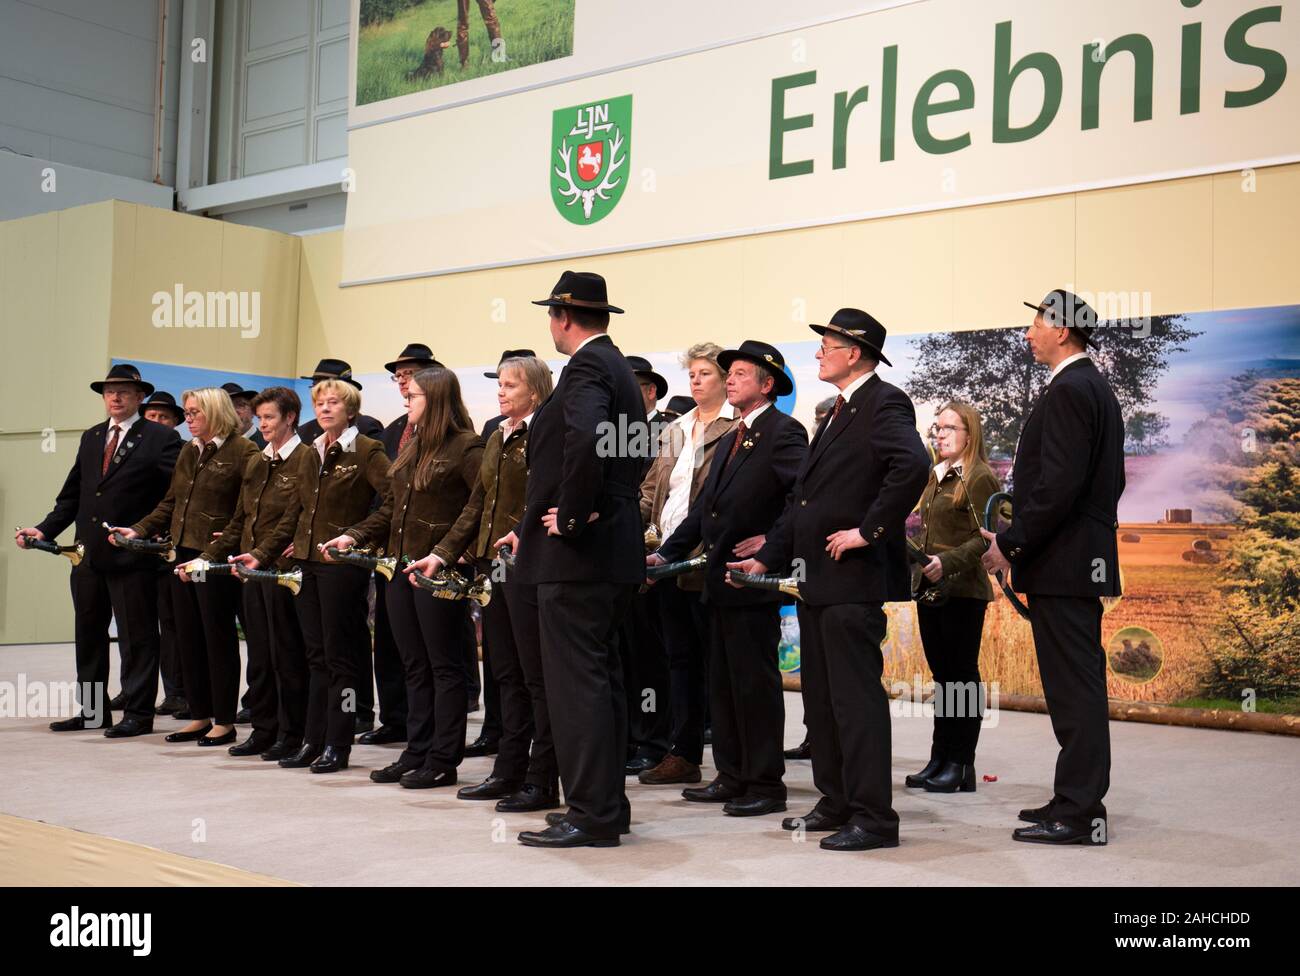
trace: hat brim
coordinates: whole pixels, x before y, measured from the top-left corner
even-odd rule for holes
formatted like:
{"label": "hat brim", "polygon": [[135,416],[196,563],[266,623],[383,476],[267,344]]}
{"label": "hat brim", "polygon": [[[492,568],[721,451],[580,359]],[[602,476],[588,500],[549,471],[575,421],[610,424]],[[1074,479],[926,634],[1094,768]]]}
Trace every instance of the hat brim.
{"label": "hat brim", "polygon": [[89,385],[92,390],[98,394],[102,395],[106,385],[111,383],[122,384],[129,384],[137,386],[141,390],[146,397],[152,395],[156,388],[151,384],[142,380],[137,380],[118,378],[112,378],[104,380],[91,382]]}
{"label": "hat brim", "polygon": [[404,365],[414,365],[424,368],[442,367],[444,365],[435,359],[419,359],[410,358],[406,359],[400,359],[384,364],[384,368],[391,373],[395,373],[398,367]]}
{"label": "hat brim", "polygon": [[[1076,327],[1072,326],[1057,326],[1060,327],[1067,327],[1078,333],[1084,339],[1085,345],[1100,349],[1100,344],[1089,334],[1083,332]],[[1026,301],[1022,303],[1028,308],[1040,313],[1046,310],[1046,306],[1032,303]]]}
{"label": "hat brim", "polygon": [[614,314],[623,314],[625,309],[606,303],[601,304],[593,303],[578,303],[551,298],[531,301],[534,305],[550,307],[566,307],[590,311],[604,311]]}
{"label": "hat brim", "polygon": [[640,379],[649,379],[655,384],[657,395],[657,399],[662,400],[666,396],[668,388],[667,380],[663,376],[652,370],[633,370],[634,374]]}
{"label": "hat brim", "polygon": [[322,382],[329,379],[334,379],[349,383],[359,390],[363,388],[359,382],[353,379],[349,378],[329,376],[318,379],[313,376],[301,376],[300,379],[308,380],[313,383]]}
{"label": "hat brim", "polygon": [[775,379],[775,389],[779,397],[793,393],[794,385],[792,379],[786,374],[783,368],[778,367],[774,364],[736,350],[726,350],[718,355],[717,362],[724,372],[730,369],[731,364],[738,359],[753,363],[771,371]]}
{"label": "hat brim", "polygon": [[830,334],[857,344],[871,353],[872,357],[888,366],[893,366],[892,362],[884,354],[880,347],[862,338],[856,337],[834,327],[815,324],[810,324],[810,329],[820,335]]}
{"label": "hat brim", "polygon": [[146,411],[153,410],[162,410],[171,412],[178,422],[184,421],[184,411],[180,406],[163,403],[145,403],[141,405],[140,409],[142,416]]}

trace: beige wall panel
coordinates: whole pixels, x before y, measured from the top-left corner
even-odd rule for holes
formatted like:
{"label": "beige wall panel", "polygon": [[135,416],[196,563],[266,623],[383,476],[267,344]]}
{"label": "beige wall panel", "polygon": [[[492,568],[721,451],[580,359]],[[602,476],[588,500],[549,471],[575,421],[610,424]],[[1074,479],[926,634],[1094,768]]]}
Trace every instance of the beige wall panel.
{"label": "beige wall panel", "polygon": [[1254,192],[1244,192],[1250,185],[1240,173],[1222,174],[1213,178],[1214,298],[1216,308],[1239,308],[1290,304],[1300,302],[1300,169],[1300,164],[1256,170],[1253,177]]}
{"label": "beige wall panel", "polygon": [[[0,224],[0,342],[0,352],[5,363],[10,365],[11,383],[6,384],[6,395],[0,399],[0,430],[13,431],[40,429],[48,424],[53,400],[48,374],[49,356],[56,348],[54,337],[58,331],[55,313],[58,237],[58,213],[49,213]],[[17,364],[26,364],[26,368],[12,368]]]}
{"label": "beige wall panel", "polygon": [[258,292],[261,298],[258,330],[217,329],[221,355],[214,365],[237,371],[282,376],[293,373],[297,348],[297,329],[299,290],[300,239],[295,236],[223,222],[221,284],[222,291]]}
{"label": "beige wall panel", "polygon": [[50,348],[42,362],[59,363],[58,368],[41,377],[53,396],[48,425],[60,429],[82,429],[103,419],[103,401],[86,386],[90,380],[104,377],[110,356],[109,342],[113,260],[114,204],[106,203],[60,211],[53,334],[46,335],[43,340]]}
{"label": "beige wall panel", "polygon": [[1103,190],[1077,195],[1077,272],[1072,283],[1079,293],[1151,293],[1151,314],[1165,314],[1213,308],[1212,242],[1213,238],[1212,177],[1200,177],[1147,185]]}
{"label": "beige wall panel", "polygon": [[953,320],[954,299],[953,282],[953,212],[945,212],[883,219],[844,225],[843,236],[847,305],[870,311],[892,335],[928,331],[948,327]]}
{"label": "beige wall panel", "polygon": [[810,322],[825,323],[838,308],[851,303],[846,296],[857,292],[845,257],[843,240],[848,226],[833,226],[811,230],[791,231],[734,241],[742,257],[741,276],[726,282],[726,301],[743,309],[743,335],[729,335],[725,341],[738,341],[743,338],[756,338],[772,342],[814,342],[818,337],[806,327]]}

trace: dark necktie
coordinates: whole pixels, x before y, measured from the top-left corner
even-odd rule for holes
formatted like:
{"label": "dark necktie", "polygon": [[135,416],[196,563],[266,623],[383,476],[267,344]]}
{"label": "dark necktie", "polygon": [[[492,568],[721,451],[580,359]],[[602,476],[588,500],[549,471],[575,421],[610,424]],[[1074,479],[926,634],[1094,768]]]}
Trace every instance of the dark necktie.
{"label": "dark necktie", "polygon": [[107,473],[113,456],[115,453],[118,445],[121,428],[117,425],[113,425],[111,429],[111,435],[106,445],[102,461],[101,477]]}
{"label": "dark necktie", "polygon": [[203,447],[200,454],[199,467],[202,467],[215,453],[217,449],[217,445],[213,442],[208,442]]}
{"label": "dark necktie", "polygon": [[724,465],[724,469],[729,465],[737,453],[747,430],[745,423],[742,419],[737,427],[736,434]]}
{"label": "dark necktie", "polygon": [[843,395],[837,395],[827,426],[829,426],[839,414],[846,402],[842,396]]}
{"label": "dark necktie", "polygon": [[398,449],[399,454],[413,436],[415,431],[414,425],[408,422],[405,426],[399,440]]}

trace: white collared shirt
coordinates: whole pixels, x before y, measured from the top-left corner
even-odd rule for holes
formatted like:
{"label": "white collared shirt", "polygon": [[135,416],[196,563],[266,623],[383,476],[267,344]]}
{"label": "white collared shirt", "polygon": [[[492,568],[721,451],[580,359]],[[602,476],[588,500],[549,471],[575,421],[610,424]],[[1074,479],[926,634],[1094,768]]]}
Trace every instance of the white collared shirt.
{"label": "white collared shirt", "polygon": [[747,430],[752,428],[756,420],[768,409],[772,406],[772,402],[764,399],[761,404],[750,411],[750,413],[741,417],[741,421],[745,424]]}
{"label": "white collared shirt", "polygon": [[242,432],[242,436],[251,439],[254,437],[258,430],[258,425],[256,420],[250,420],[249,426]]}
{"label": "white collared shirt", "polygon": [[[355,442],[360,433],[354,423],[348,427],[339,437],[337,442],[342,452],[346,453],[355,451]],[[313,445],[321,459],[322,464],[324,462],[327,449],[327,434],[323,432],[313,441]]]}
{"label": "white collared shirt", "polygon": [[215,437],[210,441],[205,442],[196,437],[192,438],[191,442],[195,445],[197,450],[201,453],[207,444],[211,443],[219,450],[227,438],[223,437]]}
{"label": "white collared shirt", "polygon": [[[847,404],[852,397],[874,374],[874,369],[868,371],[846,386],[839,394]],[[828,420],[826,427],[830,427],[830,421]]]}
{"label": "white collared shirt", "polygon": [[606,332],[599,332],[590,336],[581,343],[578,346],[571,355],[576,355],[581,349],[595,339],[608,335]]}
{"label": "white collared shirt", "polygon": [[1060,372],[1073,363],[1080,360],[1090,358],[1086,352],[1080,352],[1070,356],[1063,360],[1054,367],[1049,378],[1049,384]]}
{"label": "white collared shirt", "polygon": [[299,435],[295,432],[278,451],[275,451],[269,441],[262,451],[263,456],[269,461],[275,456],[278,456],[280,460],[287,460],[289,456],[301,442]]}
{"label": "white collared shirt", "polygon": [[[660,512],[659,524],[661,537],[667,539],[684,520],[689,511],[691,490],[696,466],[702,456],[698,452],[695,437],[695,420],[698,410],[698,405],[673,422],[681,431],[681,449],[670,475],[668,485],[668,495]],[[730,420],[735,417],[735,407],[725,400],[717,418]]]}
{"label": "white collared shirt", "polygon": [[138,411],[128,418],[120,422],[108,417],[108,427],[106,431],[106,443],[112,436],[112,429],[115,425],[120,428],[119,437],[119,444],[125,439],[130,429],[142,417]]}
{"label": "white collared shirt", "polygon": [[[937,483],[941,484],[949,468],[949,463],[946,459],[940,461],[935,467],[935,474]],[[959,459],[952,465],[952,469],[956,471],[960,477],[964,473],[962,463]]]}
{"label": "white collared shirt", "polygon": [[535,411],[522,418],[518,423],[512,424],[508,418],[501,423],[501,427],[503,435],[503,442],[508,439],[520,426],[531,424]]}

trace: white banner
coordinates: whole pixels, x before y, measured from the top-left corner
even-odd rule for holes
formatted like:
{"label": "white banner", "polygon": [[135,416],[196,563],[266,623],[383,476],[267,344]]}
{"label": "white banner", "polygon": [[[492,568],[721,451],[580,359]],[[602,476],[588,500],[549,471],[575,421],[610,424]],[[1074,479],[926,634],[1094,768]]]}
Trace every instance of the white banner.
{"label": "white banner", "polygon": [[345,285],[674,244],[1300,160],[1300,93],[1288,67],[1300,58],[1300,0],[1264,5],[1252,0],[1220,0],[1188,9],[1180,3],[1101,0],[1080,4],[1034,0],[931,0],[354,131],[350,135],[351,188],[344,246]]}

